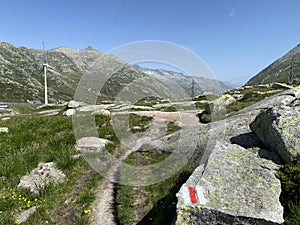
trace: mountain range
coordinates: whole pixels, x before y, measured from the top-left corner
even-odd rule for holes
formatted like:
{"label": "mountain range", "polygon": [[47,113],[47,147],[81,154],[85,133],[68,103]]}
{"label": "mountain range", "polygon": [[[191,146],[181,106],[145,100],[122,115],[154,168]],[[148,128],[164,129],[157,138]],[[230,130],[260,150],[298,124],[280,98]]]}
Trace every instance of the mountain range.
{"label": "mountain range", "polygon": [[205,78],[200,76],[188,76],[181,72],[177,72],[163,69],[152,69],[148,68],[140,67],[137,65],[133,66],[138,70],[150,76],[152,76],[159,79],[163,79],[168,80],[171,82],[175,82],[193,97],[194,97],[206,91],[218,92],[218,91],[222,92],[233,88],[233,85],[227,84],[223,82],[216,82],[216,80],[212,79]]}
{"label": "mountain range", "polygon": [[[132,66],[111,55],[107,55],[89,46],[82,50],[73,49],[65,46],[46,51],[21,47],[17,47],[5,42],[0,42],[0,102],[15,102],[38,101],[43,102],[44,98],[44,85],[43,64],[47,63],[55,69],[49,69],[47,74],[48,86],[48,95],[50,103],[57,103],[72,100],[76,89],[83,75],[91,72],[103,69],[103,65],[107,68],[118,68],[106,82],[98,95],[100,100],[110,100],[116,97],[121,90],[130,83],[137,79],[149,79],[151,76],[152,82],[144,81],[149,87],[139,85],[131,86],[131,90],[142,89],[138,91],[147,93],[153,88],[165,91],[162,95],[170,96],[170,92],[174,91],[174,87],[165,83],[170,81],[178,85],[186,91],[187,95],[198,95],[204,91],[215,91],[216,87],[223,91],[231,88],[230,86],[220,82],[199,77],[188,77],[178,72],[163,70],[154,70]],[[94,94],[95,90],[89,90],[87,90]],[[164,90],[168,85],[169,90]],[[100,59],[102,60],[100,66],[99,63]],[[143,90],[148,88],[149,90]]]}

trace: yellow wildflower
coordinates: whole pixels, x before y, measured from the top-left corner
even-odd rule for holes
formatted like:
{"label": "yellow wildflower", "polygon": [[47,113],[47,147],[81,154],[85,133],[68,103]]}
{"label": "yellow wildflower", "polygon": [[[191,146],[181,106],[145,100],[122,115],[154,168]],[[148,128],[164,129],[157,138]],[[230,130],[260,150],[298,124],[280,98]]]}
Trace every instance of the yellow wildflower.
{"label": "yellow wildflower", "polygon": [[84,212],[86,214],[90,213],[92,211],[89,209],[85,209]]}

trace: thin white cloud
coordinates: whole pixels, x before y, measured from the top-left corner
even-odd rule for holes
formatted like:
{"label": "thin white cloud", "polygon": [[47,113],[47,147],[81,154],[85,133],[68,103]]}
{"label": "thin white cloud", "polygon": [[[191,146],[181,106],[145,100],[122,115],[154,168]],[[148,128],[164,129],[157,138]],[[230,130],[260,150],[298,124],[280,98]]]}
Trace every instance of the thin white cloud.
{"label": "thin white cloud", "polygon": [[235,4],[229,14],[229,17],[233,17],[236,13],[237,7],[237,5]]}
{"label": "thin white cloud", "polygon": [[239,0],[236,0],[228,16],[231,17],[235,16],[237,11]]}

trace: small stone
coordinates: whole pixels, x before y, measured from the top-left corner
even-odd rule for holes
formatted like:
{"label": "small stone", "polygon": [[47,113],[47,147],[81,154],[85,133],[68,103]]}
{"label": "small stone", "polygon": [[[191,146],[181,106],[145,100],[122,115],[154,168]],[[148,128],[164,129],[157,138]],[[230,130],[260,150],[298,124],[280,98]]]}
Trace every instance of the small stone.
{"label": "small stone", "polygon": [[78,108],[78,107],[86,105],[86,104],[82,102],[79,102],[72,100],[68,103],[68,108]]}
{"label": "small stone", "polygon": [[76,114],[76,110],[74,109],[70,109],[66,110],[63,114],[63,116],[65,116],[70,117],[75,115]]}
{"label": "small stone", "polygon": [[9,129],[6,127],[0,127],[0,133],[9,133]]}
{"label": "small stone", "polygon": [[93,151],[99,151],[103,150],[108,143],[112,143],[112,142],[108,140],[95,137],[84,137],[78,140],[77,140],[75,148],[80,151],[86,152]]}
{"label": "small stone", "polygon": [[15,217],[15,222],[16,220],[18,224],[22,223],[27,221],[32,214],[36,212],[37,208],[37,206],[33,206],[35,207],[32,207],[24,211],[20,214]]}
{"label": "small stone", "polygon": [[5,117],[1,118],[1,121],[7,121],[11,119],[10,117]]}
{"label": "small stone", "polygon": [[105,109],[101,109],[99,110],[98,110],[92,113],[92,115],[99,115],[103,116],[110,117],[111,115],[110,111],[109,111]]}

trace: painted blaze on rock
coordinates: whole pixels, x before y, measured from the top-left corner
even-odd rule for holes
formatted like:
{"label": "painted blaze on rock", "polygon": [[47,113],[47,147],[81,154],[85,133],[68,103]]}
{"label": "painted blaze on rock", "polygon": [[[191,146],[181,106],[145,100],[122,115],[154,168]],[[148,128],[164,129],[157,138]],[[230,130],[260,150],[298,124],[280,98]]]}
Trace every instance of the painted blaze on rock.
{"label": "painted blaze on rock", "polygon": [[[271,161],[260,158],[250,151],[239,146],[223,142],[218,142],[208,159],[206,166],[202,165],[196,170],[186,183],[182,187],[177,195],[178,199],[177,211],[178,215],[176,225],[189,224],[227,224],[262,224],[267,225],[283,223],[283,208],[280,203],[279,198],[281,190],[280,182],[275,176],[277,165]],[[198,200],[197,204],[193,204],[187,192],[187,187],[194,186]]]}
{"label": "painted blaze on rock", "polygon": [[299,109],[295,108],[285,108],[283,109],[271,109],[264,111],[259,115],[257,117],[254,122],[250,124],[251,130],[256,133],[260,140],[273,151],[277,152],[285,162],[289,163],[297,159],[300,155],[300,113]]}

